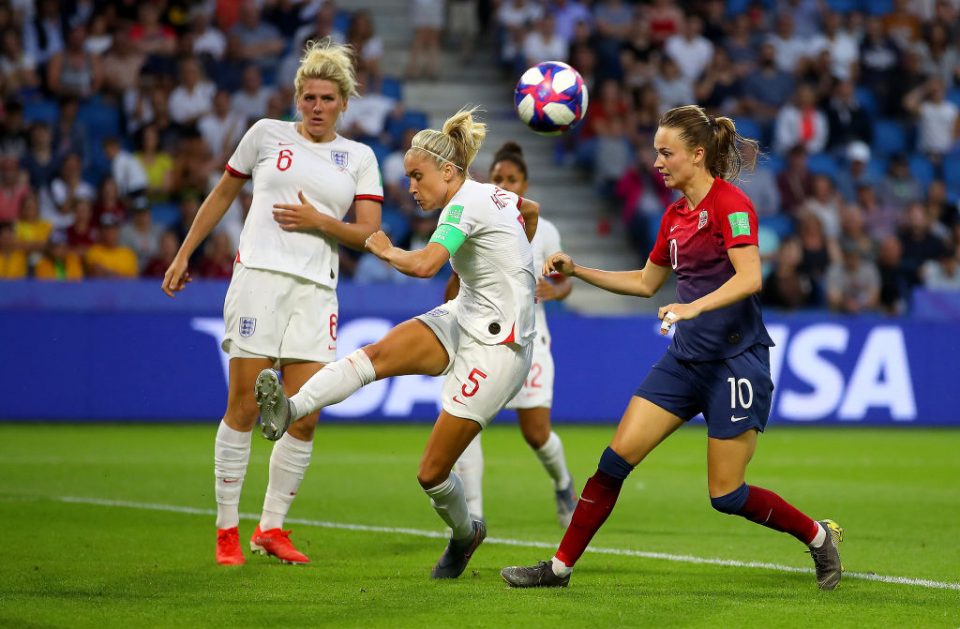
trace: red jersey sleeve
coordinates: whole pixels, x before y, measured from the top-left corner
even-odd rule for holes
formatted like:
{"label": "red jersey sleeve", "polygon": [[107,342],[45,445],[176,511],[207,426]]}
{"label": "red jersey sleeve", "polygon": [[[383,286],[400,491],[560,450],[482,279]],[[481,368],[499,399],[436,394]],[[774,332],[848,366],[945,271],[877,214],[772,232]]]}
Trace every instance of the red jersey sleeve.
{"label": "red jersey sleeve", "polygon": [[672,267],[671,262],[668,239],[666,231],[666,225],[669,221],[668,217],[672,215],[674,208],[672,203],[664,213],[657,233],[657,237],[649,255],[650,261],[654,264],[665,267]]}
{"label": "red jersey sleeve", "polygon": [[727,193],[722,201],[717,204],[717,214],[724,240],[724,244],[727,249],[742,245],[758,245],[758,218],[752,203],[746,195],[737,190],[738,193]]}

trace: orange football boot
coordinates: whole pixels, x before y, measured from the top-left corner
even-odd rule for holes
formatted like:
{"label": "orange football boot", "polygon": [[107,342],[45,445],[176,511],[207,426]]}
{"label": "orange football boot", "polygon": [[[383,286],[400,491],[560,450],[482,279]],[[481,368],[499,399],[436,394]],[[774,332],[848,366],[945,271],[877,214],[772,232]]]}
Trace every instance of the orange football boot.
{"label": "orange football boot", "polygon": [[292,531],[275,528],[262,532],[258,523],[250,542],[251,552],[267,556],[275,556],[284,564],[309,564],[309,558],[295,548],[289,538]]}
{"label": "orange football boot", "polygon": [[223,565],[242,565],[246,562],[240,546],[238,528],[234,527],[227,529],[217,529],[216,559],[218,564]]}

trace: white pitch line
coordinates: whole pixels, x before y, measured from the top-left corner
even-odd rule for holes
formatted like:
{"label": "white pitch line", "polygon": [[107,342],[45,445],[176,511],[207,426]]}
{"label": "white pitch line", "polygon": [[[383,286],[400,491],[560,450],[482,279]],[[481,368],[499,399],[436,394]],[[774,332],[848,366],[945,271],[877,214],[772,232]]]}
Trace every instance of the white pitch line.
{"label": "white pitch line", "polygon": [[[661,560],[682,563],[745,568],[753,568],[792,573],[813,573],[812,569],[762,562],[744,561],[613,548],[591,547],[585,552],[601,554]],[[209,516],[216,516],[216,510],[163,504],[79,497],[63,496],[52,499],[67,503],[115,507]],[[345,523],[299,518],[288,518],[285,522],[324,528],[379,533],[407,535],[428,538],[447,539],[449,532]],[[960,590],[960,583],[882,575],[860,572],[844,572],[844,577],[892,584],[915,586],[934,589]],[[556,549],[557,543],[490,537],[484,543],[531,548]],[[240,518],[246,520],[259,521],[259,514],[241,513]]]}

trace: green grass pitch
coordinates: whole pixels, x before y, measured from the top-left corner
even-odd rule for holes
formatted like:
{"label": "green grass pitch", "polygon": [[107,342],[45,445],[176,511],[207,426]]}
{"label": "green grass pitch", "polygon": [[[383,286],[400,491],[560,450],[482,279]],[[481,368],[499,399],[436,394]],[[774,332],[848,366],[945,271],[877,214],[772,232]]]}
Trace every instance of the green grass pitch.
{"label": "green grass pitch", "polygon": [[[490,536],[458,581],[433,582],[427,574],[444,546],[443,527],[416,481],[416,466],[430,427],[370,425],[320,426],[311,467],[290,515],[296,544],[313,559],[309,566],[293,567],[249,555],[245,567],[215,566],[212,479],[214,425],[0,425],[0,509],[5,544],[0,561],[0,626],[31,627],[175,626],[486,627],[959,627],[960,611],[960,430],[899,430],[772,427],[762,438],[748,480],[776,491],[813,517],[836,519],[847,531],[841,550],[848,575],[836,592],[818,592],[808,556],[794,539],[712,510],[707,499],[703,425],[679,430],[628,478],[616,510],[592,544],[612,553],[588,552],[578,565],[568,590],[510,590],[498,577],[500,567],[549,558],[561,535],[553,513],[552,487],[515,427],[506,421],[484,432],[486,513]],[[580,488],[612,435],[613,427],[559,426],[571,467]],[[270,444],[256,436],[240,511],[258,514],[265,487]],[[243,519],[240,536],[248,540],[256,521]],[[701,559],[733,559],[734,566],[696,562]],[[869,580],[870,575],[907,579],[904,583]]]}

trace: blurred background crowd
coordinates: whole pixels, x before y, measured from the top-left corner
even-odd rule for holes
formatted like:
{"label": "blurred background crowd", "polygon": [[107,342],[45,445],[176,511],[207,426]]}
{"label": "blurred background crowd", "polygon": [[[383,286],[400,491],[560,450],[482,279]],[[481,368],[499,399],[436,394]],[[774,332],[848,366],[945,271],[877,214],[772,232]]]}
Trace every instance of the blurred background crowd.
{"label": "blurred background crowd", "polygon": [[[427,126],[427,116],[403,98],[404,80],[444,80],[439,51],[445,49],[461,63],[498,64],[507,83],[536,62],[560,59],[578,68],[590,87],[591,101],[586,121],[556,144],[556,165],[581,170],[610,208],[598,217],[597,232],[627,231],[640,260],[645,260],[670,194],[653,168],[652,136],[662,111],[692,101],[735,120],[740,134],[760,140],[759,166],[740,181],[760,213],[765,303],[782,309],[829,308],[844,312],[904,312],[914,287],[960,291],[960,141],[960,0],[712,0],[628,2],[624,0],[410,0],[413,34],[405,76],[386,76],[380,67],[384,51],[371,13],[327,0],[113,0],[0,0],[0,278],[161,277],[242,134],[259,117],[293,119],[293,80],[304,41],[324,37],[354,45],[361,93],[341,119],[340,133],[370,144],[380,161],[385,190],[384,225],[403,247],[423,246],[436,218],[421,216],[407,193],[401,159],[414,131]],[[229,278],[249,196],[247,189],[193,260],[194,277]],[[397,278],[368,256],[343,252],[343,275],[362,281]]]}

